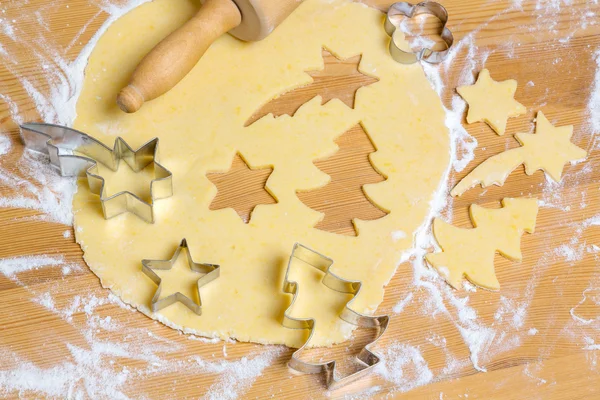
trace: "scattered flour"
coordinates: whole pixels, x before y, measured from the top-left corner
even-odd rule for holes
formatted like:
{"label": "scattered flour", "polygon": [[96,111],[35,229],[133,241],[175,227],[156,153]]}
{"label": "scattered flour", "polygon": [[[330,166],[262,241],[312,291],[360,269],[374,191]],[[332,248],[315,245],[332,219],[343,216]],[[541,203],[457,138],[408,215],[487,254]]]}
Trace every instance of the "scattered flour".
{"label": "scattered flour", "polygon": [[397,387],[397,391],[405,392],[430,383],[434,377],[432,373],[418,348],[397,342],[395,342],[382,351],[382,362],[375,367],[376,373],[380,374],[387,380],[394,383]]}
{"label": "scattered flour", "polygon": [[593,339],[589,337],[585,337],[584,339],[586,344],[584,348],[586,350],[600,350],[600,344],[596,344],[594,339]]}
{"label": "scattered flour", "polygon": [[[43,396],[66,398],[97,398],[128,399],[127,390],[133,379],[139,380],[166,373],[176,373],[180,375],[218,374],[207,393],[208,399],[234,399],[242,395],[284,349],[265,345],[262,352],[231,361],[208,361],[197,356],[176,360],[166,356],[182,350],[178,344],[148,333],[146,329],[131,328],[110,316],[101,318],[94,312],[98,307],[108,304],[116,304],[133,311],[112,294],[105,297],[73,295],[64,306],[59,306],[55,295],[61,293],[60,285],[48,292],[36,293],[26,288],[32,295],[32,301],[54,313],[78,330],[84,339],[83,345],[66,343],[70,358],[49,367],[41,367],[5,349],[0,349],[0,355],[3,361],[0,367],[0,395]],[[8,50],[0,46],[0,60],[19,80],[25,90],[33,100],[42,120],[70,126],[75,118],[75,105],[82,86],[84,68],[95,43],[111,23],[120,16],[147,0],[128,1],[119,6],[103,0],[100,8],[110,16],[74,61],[70,61],[40,34],[39,41],[21,44],[27,47],[45,69],[48,89],[42,91],[37,84],[18,74],[8,57],[2,58]],[[26,151],[13,170],[0,168],[0,185],[18,188],[18,192],[0,198],[0,207],[23,208],[39,211],[43,214],[36,218],[72,226],[72,198],[76,189],[75,179],[60,178],[49,166],[45,157]],[[0,272],[19,285],[18,273],[48,267],[60,267],[63,275],[68,275],[80,266],[66,264],[62,256],[41,255],[0,259]],[[16,123],[23,123],[18,103],[6,94],[1,94],[0,99],[8,105],[13,119]],[[0,32],[14,41],[18,40],[15,22],[0,19]],[[8,154],[12,146],[8,136],[0,135],[0,157]],[[100,332],[120,332],[124,338],[111,342],[100,339]],[[117,367],[114,362],[116,358],[134,361],[133,367]],[[39,26],[48,28],[42,11],[34,13]],[[62,236],[69,238],[72,231],[66,230]],[[87,21],[78,36],[82,34],[91,21]],[[65,52],[77,42],[76,36]]]}
{"label": "scattered flour", "polygon": [[[570,311],[573,320],[582,325],[591,326],[600,329],[600,285],[595,285],[593,284],[585,290],[584,290],[582,294],[582,298],[578,304],[573,307]],[[579,313],[578,308],[584,305],[584,303],[591,303],[597,308],[598,312],[597,316],[592,316],[588,315],[584,316]]]}
{"label": "scattered flour", "polygon": [[49,165],[45,156],[25,150],[21,159],[16,164],[17,172],[12,172],[0,166],[0,184],[10,187],[17,188],[18,192],[0,198],[0,208],[18,208],[35,210],[43,214],[34,218],[68,225],[72,225],[72,199],[76,191],[77,187],[75,178],[64,178],[57,174]]}
{"label": "scattered flour", "polygon": [[580,245],[576,246],[573,244],[563,244],[558,247],[554,249],[554,254],[568,262],[572,265],[574,265],[574,262],[581,260],[583,256],[585,248],[585,245]]}
{"label": "scattered flour", "polygon": [[[42,293],[31,292],[33,301],[72,325],[82,336],[81,344],[66,343],[70,358],[52,366],[42,368],[10,351],[0,349],[0,394],[11,394],[79,398],[91,397],[128,398],[126,392],[133,379],[140,380],[166,373],[192,376],[196,374],[219,374],[206,394],[208,399],[233,399],[243,395],[264,370],[284,351],[281,347],[265,346],[263,352],[236,360],[209,361],[197,356],[174,360],[166,356],[182,350],[182,345],[154,335],[146,329],[132,328],[114,316],[99,317],[99,307],[113,304],[134,311],[110,293],[105,297],[90,294],[70,296],[67,300],[58,286]],[[502,296],[491,323],[484,323],[469,301],[476,288],[466,283],[466,291],[456,292],[449,288],[437,274],[423,263],[423,256],[437,245],[431,233],[431,222],[435,216],[450,212],[452,204],[448,194],[452,171],[463,171],[473,159],[477,142],[461,125],[467,104],[453,92],[449,98],[445,122],[451,137],[451,163],[437,192],[430,201],[430,211],[427,221],[414,234],[414,248],[402,256],[402,261],[412,261],[415,289],[428,293],[423,313],[430,318],[444,316],[454,324],[470,351],[471,364],[478,370],[485,371],[485,363],[495,356],[520,345],[522,335],[537,335],[536,327],[521,333],[535,288],[545,265],[559,258],[572,262],[578,261],[591,246],[576,242],[562,245],[538,261],[523,295]],[[42,35],[35,41],[24,44],[48,73],[44,85],[18,74],[4,38],[0,47],[0,62],[15,75],[34,102],[43,120],[68,125],[75,119],[75,105],[81,89],[85,64],[96,42],[112,21],[147,0],[129,0],[117,5],[109,0],[101,0],[99,6],[109,17],[75,60],[69,61],[65,55],[79,40],[99,12],[86,22],[65,49],[59,50]],[[19,193],[0,198],[0,207],[28,208],[43,213],[37,218],[68,225],[72,224],[71,202],[76,188],[74,179],[59,178],[47,165],[46,159],[26,151],[13,170],[0,169],[0,185],[19,188]],[[456,69],[455,59],[465,62],[455,82],[460,85],[471,83],[490,55],[503,50],[508,58],[516,57],[514,45],[493,49],[479,49],[476,34],[508,13],[523,11],[523,0],[513,0],[509,6],[482,23],[455,44],[445,62],[438,66],[422,65],[433,87],[440,96],[446,91],[445,78]],[[382,350],[383,360],[376,372],[397,386],[396,391],[404,392],[437,380],[418,346],[395,342]],[[571,0],[538,0],[535,7],[540,24],[531,31],[545,30],[555,35],[561,46],[567,45],[575,31],[595,23],[595,15],[581,14],[577,24],[564,38],[557,34],[555,16],[570,9]],[[65,277],[81,267],[66,265],[63,256],[22,256],[0,260],[0,272],[20,285],[17,274],[38,268],[59,267]],[[588,102],[591,130],[600,133],[600,49],[593,55],[597,65],[595,83]],[[563,198],[564,186],[550,182],[545,184],[541,207],[553,207],[568,213],[570,206]],[[0,18],[0,33],[14,42],[18,41],[18,22]],[[6,103],[15,122],[23,122],[18,102],[6,94],[0,94],[0,99]],[[594,326],[597,320],[578,316],[576,306],[570,311],[574,321],[583,326]],[[465,364],[448,356],[443,373],[448,375]],[[399,315],[414,300],[412,292],[392,308]],[[8,154],[12,147],[9,137],[0,134],[0,156]],[[32,14],[42,30],[49,30],[43,9]],[[109,342],[101,338],[103,332],[122,333],[123,339]],[[583,222],[579,229],[600,225],[600,215]],[[599,350],[592,335],[585,337],[585,350]],[[134,361],[134,367],[115,367],[116,357]],[[188,336],[192,340],[218,345],[219,340]],[[361,398],[379,392],[380,387],[347,398]],[[436,336],[434,342],[447,351],[445,338]],[[583,292],[582,305],[594,287]],[[66,230],[62,236],[69,238],[72,231]],[[527,369],[526,373],[537,379],[532,372]],[[531,80],[526,86],[535,87]],[[224,345],[221,351],[228,356]]]}
{"label": "scattered flour", "polygon": [[600,134],[600,49],[598,49],[593,56],[596,63],[596,69],[595,78],[591,92],[588,102],[588,109],[590,121],[591,128],[594,133]]}
{"label": "scattered flour", "polygon": [[361,391],[356,393],[348,394],[344,394],[343,398],[341,399],[346,400],[363,400],[372,398],[375,395],[380,392],[382,388],[379,386],[373,386]]}
{"label": "scattered flour", "polygon": [[534,328],[530,328],[528,331],[528,335],[530,336],[534,336],[538,333],[538,329]]}
{"label": "scattered flour", "polygon": [[[192,377],[199,374],[218,374],[205,395],[209,399],[235,399],[242,395],[262,373],[285,349],[280,346],[262,346],[262,351],[236,360],[208,361],[199,356],[173,357],[175,353],[185,354],[183,345],[156,335],[147,329],[130,327],[113,316],[100,317],[99,311],[102,306],[114,305],[134,311],[115,296],[99,289],[104,298],[94,294],[74,295],[69,299],[64,296],[65,289],[60,286],[51,287],[49,291],[38,292],[20,283],[17,274],[34,269],[64,264],[63,258],[39,257],[25,257],[0,260],[0,271],[14,282],[22,286],[31,294],[33,302],[42,306],[75,328],[80,337],[64,344],[71,357],[49,367],[41,367],[6,349],[0,349],[0,355],[3,361],[0,367],[0,396],[15,393],[28,397],[32,394],[64,398],[97,398],[128,399],[127,390],[132,379],[140,381],[153,377],[171,373]],[[102,338],[107,331],[119,335],[120,339],[110,342]],[[117,367],[114,362],[116,358],[129,360],[130,367]]]}
{"label": "scattered flour", "polygon": [[407,304],[409,304],[413,298],[413,294],[411,291],[406,297],[395,305],[392,310],[395,314],[399,314],[403,311]]}
{"label": "scattered flour", "polygon": [[11,143],[10,139],[6,136],[0,134],[0,156],[4,156],[4,155],[8,154],[12,146]]}
{"label": "scattered flour", "polygon": [[65,262],[63,256],[54,256],[42,255],[40,256],[27,256],[10,258],[0,259],[0,272],[8,278],[15,278],[18,273],[53,266],[62,266]]}

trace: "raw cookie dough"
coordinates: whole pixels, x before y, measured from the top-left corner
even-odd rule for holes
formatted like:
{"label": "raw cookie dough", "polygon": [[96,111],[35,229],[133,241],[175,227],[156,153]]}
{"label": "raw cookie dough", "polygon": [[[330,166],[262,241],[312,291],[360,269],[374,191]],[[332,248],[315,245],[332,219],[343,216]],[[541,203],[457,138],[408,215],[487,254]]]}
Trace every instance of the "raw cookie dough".
{"label": "raw cookie dough", "polygon": [[[353,305],[358,312],[375,312],[403,251],[411,247],[413,232],[425,221],[433,194],[439,186],[449,162],[449,137],[442,105],[419,64],[399,65],[389,55],[382,13],[361,4],[338,0],[307,0],[272,35],[257,43],[245,43],[226,35],[215,42],[187,77],[164,96],[147,103],[135,114],[123,114],[115,104],[116,94],[127,82],[135,66],[154,45],[195,13],[199,4],[187,0],[158,0],[144,4],[115,22],[100,39],[89,60],[83,90],[78,101],[75,127],[111,145],[119,134],[134,148],[158,135],[160,162],[173,173],[174,196],[155,202],[156,222],[150,225],[129,213],[104,221],[96,196],[91,195],[83,180],[74,201],[76,236],[84,251],[84,259],[106,287],[149,316],[188,332],[238,340],[301,346],[308,331],[286,329],[280,323],[292,297],[281,290],[286,264],[294,242],[299,242],[334,259],[333,272],[346,279],[363,281],[363,288]],[[333,234],[312,227],[324,216],[301,203],[295,191],[315,189],[327,184],[329,177],[313,165],[313,161],[332,155],[337,149],[334,140],[360,122],[378,150],[369,157],[374,167],[388,179],[363,187],[371,200],[390,214],[373,221],[355,220],[358,237]],[[317,97],[301,107],[294,116],[265,117],[245,128],[244,123],[260,106],[276,96],[310,82],[308,70],[323,69],[322,46],[344,59],[363,54],[359,70],[380,80],[358,90],[354,110],[335,98],[323,106]],[[168,259],[182,239],[186,238],[195,261],[221,265],[220,277],[202,288],[203,315],[198,316],[179,303],[153,314],[148,307],[157,286],[141,272],[141,259]],[[206,177],[207,172],[228,170],[237,151],[254,168],[273,167],[267,186],[278,204],[257,205],[246,225],[233,209],[208,210],[217,190]],[[313,344],[326,345],[348,339],[353,328],[337,317],[350,297],[327,289],[319,280],[320,276],[310,269],[293,271],[303,293],[294,307],[294,317],[313,317],[318,321]]]}
{"label": "raw cookie dough", "polygon": [[520,261],[522,257],[520,246],[521,235],[525,231],[530,233],[534,232],[538,209],[537,198],[504,198],[502,202],[503,209],[488,209],[472,204],[469,209],[474,228],[470,229],[457,228],[439,219],[434,219],[433,232],[438,243],[442,248],[442,252],[427,255],[426,259],[446,280],[454,288],[460,288],[464,277],[477,286],[492,290],[498,290],[500,286],[495,274],[494,265],[494,256],[497,251],[505,257],[514,261]]}
{"label": "raw cookie dough", "polygon": [[527,109],[513,98],[517,87],[517,81],[512,79],[499,82],[493,80],[490,75],[488,69],[483,69],[479,74],[477,81],[474,85],[457,87],[457,92],[465,99],[469,106],[467,116],[467,122],[469,124],[482,121],[487,123],[498,135],[504,135],[508,118],[524,114]]}
{"label": "raw cookie dough", "polygon": [[542,170],[557,183],[561,180],[562,172],[565,164],[587,158],[587,152],[570,142],[573,132],[573,126],[554,127],[540,110],[537,115],[536,128],[536,134],[524,133],[518,133],[514,135],[522,147],[511,149],[487,159],[459,182],[451,191],[451,196],[459,196],[466,191],[480,183],[484,188],[493,184],[502,186],[510,173],[520,165],[524,163],[526,175],[531,175],[538,170]]}

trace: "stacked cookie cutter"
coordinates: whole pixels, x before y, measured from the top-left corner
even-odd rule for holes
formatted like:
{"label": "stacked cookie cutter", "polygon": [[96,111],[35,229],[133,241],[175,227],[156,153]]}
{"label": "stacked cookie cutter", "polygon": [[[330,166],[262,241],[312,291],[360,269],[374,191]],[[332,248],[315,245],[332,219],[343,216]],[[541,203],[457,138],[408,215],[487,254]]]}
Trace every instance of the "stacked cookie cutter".
{"label": "stacked cookie cutter", "polygon": [[[154,138],[135,151],[120,137],[116,138],[113,150],[96,139],[84,133],[74,129],[58,125],[39,123],[27,123],[20,126],[20,133],[22,141],[28,149],[49,155],[50,163],[62,176],[82,176],[85,172],[91,192],[99,196],[103,212],[104,218],[109,219],[125,212],[130,212],[136,215],[148,223],[154,223],[154,201],[173,196],[172,173],[157,162],[159,138]],[[150,183],[150,201],[146,201],[128,191],[123,191],[109,196],[106,190],[105,180],[98,173],[98,162],[116,172],[121,160],[128,164],[134,172],[139,172],[154,162],[155,177]]]}
{"label": "stacked cookie cutter", "polygon": [[[288,264],[283,284],[283,292],[293,295],[292,302],[285,312],[282,324],[286,327],[292,329],[310,329],[308,340],[293,353],[288,366],[296,371],[309,374],[324,373],[327,387],[331,389],[335,389],[359,379],[370,372],[381,360],[380,356],[370,350],[385,332],[389,324],[390,319],[389,315],[375,316],[370,316],[359,313],[351,309],[350,305],[359,293],[362,286],[362,282],[346,280],[338,276],[331,271],[333,260],[297,242],[293,248]],[[300,360],[300,356],[304,349],[309,345],[315,331],[316,321],[312,318],[296,318],[290,316],[299,292],[299,284],[289,279],[291,266],[296,259],[324,273],[322,283],[330,289],[340,292],[354,295],[353,299],[348,302],[340,315],[341,319],[353,325],[363,328],[378,328],[378,333],[374,340],[365,346],[357,356],[357,360],[365,367],[360,370],[342,378],[336,377],[336,360],[330,361],[313,363]]]}
{"label": "stacked cookie cutter", "polygon": [[[389,45],[389,50],[390,54],[395,61],[404,64],[410,64],[422,61],[433,64],[439,63],[443,61],[447,55],[454,41],[452,33],[446,26],[448,19],[448,14],[446,9],[439,3],[427,1],[419,3],[415,5],[407,2],[398,2],[391,5],[387,13],[384,26],[387,33],[391,38]],[[446,45],[446,49],[442,51],[435,51],[428,48],[424,48],[416,52],[403,50],[398,44],[395,39],[395,33],[399,27],[396,23],[397,16],[411,18],[423,14],[429,14],[438,18],[442,24],[442,30],[440,36]]]}

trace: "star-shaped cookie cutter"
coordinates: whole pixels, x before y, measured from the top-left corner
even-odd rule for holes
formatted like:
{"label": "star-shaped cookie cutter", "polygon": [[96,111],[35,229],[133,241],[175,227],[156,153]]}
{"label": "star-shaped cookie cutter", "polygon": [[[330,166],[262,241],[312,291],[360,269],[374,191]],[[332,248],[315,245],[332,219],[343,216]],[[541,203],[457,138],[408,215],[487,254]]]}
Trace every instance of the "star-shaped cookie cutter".
{"label": "star-shaped cookie cutter", "polygon": [[[283,292],[294,295],[290,306],[285,310],[282,324],[286,327],[292,329],[309,329],[310,333],[306,342],[293,353],[287,366],[301,373],[314,374],[324,372],[328,389],[334,389],[359,379],[370,372],[381,360],[380,356],[370,350],[385,332],[389,324],[390,319],[389,315],[375,316],[370,316],[359,313],[351,309],[350,305],[359,293],[362,285],[360,281],[352,281],[341,278],[330,271],[333,260],[297,242],[293,248],[288,264],[283,285]],[[378,333],[375,339],[364,347],[356,357],[366,367],[354,373],[342,378],[336,377],[336,361],[330,361],[313,363],[302,361],[299,356],[312,339],[315,330],[316,320],[311,318],[294,318],[289,315],[295,303],[299,289],[298,283],[289,280],[290,268],[295,258],[325,273],[322,283],[329,288],[338,292],[351,294],[355,297],[348,302],[340,315],[341,319],[353,325],[364,328],[378,328]]]}
{"label": "star-shaped cookie cutter", "polygon": [[[441,4],[430,1],[426,1],[414,5],[407,2],[398,2],[391,5],[387,13],[385,21],[385,30],[391,38],[389,46],[389,51],[393,59],[398,62],[404,64],[411,64],[421,60],[433,64],[442,62],[447,55],[454,41],[452,33],[446,26],[448,19],[448,15],[447,11]],[[421,14],[430,14],[438,18],[442,24],[442,30],[440,36],[447,46],[445,50],[441,51],[435,51],[428,48],[424,48],[417,52],[406,51],[401,49],[395,41],[394,35],[398,27],[394,21],[396,16],[404,16],[410,18]]]}
{"label": "star-shaped cookie cutter", "polygon": [[[113,149],[111,149],[96,139],[80,131],[63,126],[43,123],[27,123],[20,126],[20,133],[22,141],[28,149],[49,155],[51,166],[57,169],[62,176],[80,176],[85,172],[91,192],[99,196],[102,207],[104,218],[109,219],[125,212],[131,212],[150,224],[154,222],[154,201],[173,196],[172,173],[157,162],[159,138],[154,138],[135,151],[120,137],[116,138]],[[150,201],[146,201],[126,190],[109,196],[106,193],[105,180],[98,173],[98,162],[116,172],[121,160],[128,164],[134,172],[139,172],[153,162],[155,178],[150,182]]]}
{"label": "star-shaped cookie cutter", "polygon": [[[197,263],[193,261],[186,239],[184,237],[170,260],[142,260],[142,272],[150,278],[157,286],[155,293],[151,301],[151,308],[154,313],[179,301],[199,316],[202,314],[202,302],[200,292],[201,287],[211,282],[220,276],[220,266],[215,264]],[[198,303],[186,296],[180,292],[174,293],[162,299],[160,297],[162,287],[161,283],[162,279],[153,270],[168,270],[172,268],[183,249],[186,249],[188,265],[192,271],[205,274],[197,280],[197,285]]]}

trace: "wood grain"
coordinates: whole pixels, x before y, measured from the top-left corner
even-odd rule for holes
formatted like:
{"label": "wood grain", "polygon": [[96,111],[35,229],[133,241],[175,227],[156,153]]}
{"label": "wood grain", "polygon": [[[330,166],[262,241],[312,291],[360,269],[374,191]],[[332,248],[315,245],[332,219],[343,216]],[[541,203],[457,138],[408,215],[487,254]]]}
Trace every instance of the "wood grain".
{"label": "wood grain", "polygon": [[324,69],[314,71],[306,71],[313,80],[310,84],[291,90],[268,102],[253,114],[246,123],[247,127],[257,120],[270,113],[277,117],[285,114],[293,116],[300,106],[306,103],[317,95],[321,96],[323,105],[333,98],[338,99],[349,107],[354,109],[354,100],[356,92],[359,88],[377,82],[377,79],[364,74],[358,71],[361,55],[342,60],[324,49],[323,54]]}
{"label": "wood grain", "polygon": [[375,220],[384,216],[388,213],[381,209],[367,198],[363,190],[363,185],[381,182],[386,179],[375,170],[369,160],[369,155],[376,150],[362,126],[358,124],[340,136],[335,142],[339,146],[339,150],[332,156],[314,163],[318,168],[330,176],[331,180],[326,186],[310,191],[297,193],[299,199],[308,206],[324,214],[324,218],[314,227],[333,233],[356,236],[356,232],[352,220],[356,218],[363,220]]}
{"label": "wood grain", "polygon": [[[517,145],[510,133],[531,131],[534,113],[541,109],[554,124],[575,126],[574,143],[590,150],[588,162],[566,167],[562,185],[550,187],[541,171],[527,177],[521,168],[512,173],[503,187],[474,188],[455,200],[446,216],[457,226],[470,227],[467,210],[470,203],[498,207],[501,197],[536,196],[548,204],[541,208],[535,234],[522,236],[523,262],[514,263],[497,256],[496,269],[503,290],[497,294],[481,290],[469,294],[468,304],[477,311],[480,323],[504,328],[520,342],[504,351],[482,356],[479,363],[487,369],[486,374],[473,369],[469,350],[454,322],[458,310],[444,298],[449,313],[433,313],[425,306],[431,295],[424,288],[414,288],[412,265],[402,264],[390,283],[379,312],[392,312],[392,307],[411,294],[413,300],[393,319],[389,331],[378,347],[383,352],[400,344],[417,347],[436,380],[403,394],[397,390],[407,382],[390,382],[375,374],[332,394],[322,390],[322,377],[292,375],[285,365],[291,351],[283,351],[242,397],[247,398],[339,398],[347,394],[357,396],[372,387],[377,396],[422,399],[594,399],[600,398],[600,370],[597,365],[599,350],[585,350],[584,336],[600,343],[600,333],[592,327],[575,323],[570,313],[582,300],[581,316],[600,316],[599,306],[584,300],[583,293],[599,275],[597,254],[587,249],[600,242],[600,227],[582,223],[600,213],[600,157],[594,144],[587,106],[596,67],[593,54],[600,46],[600,27],[596,17],[586,17],[586,13],[600,13],[600,6],[581,0],[551,5],[525,0],[521,2],[474,0],[443,1],[450,14],[449,25],[460,47],[450,68],[441,67],[443,104],[451,108],[455,86],[470,81],[484,64],[498,80],[514,78],[520,83],[515,97],[528,108],[528,114],[509,120],[506,137],[499,137],[482,123],[465,126],[478,143],[474,159],[460,172],[452,172],[451,181],[462,178],[485,158]],[[43,368],[71,359],[66,343],[87,349],[88,344],[82,332],[86,315],[81,309],[73,314],[71,323],[30,300],[52,288],[59,288],[56,302],[66,307],[74,296],[107,296],[96,277],[84,265],[80,248],[63,233],[71,227],[38,219],[39,211],[6,208],[0,210],[0,258],[37,254],[64,255],[66,262],[80,266],[65,276],[60,267],[20,273],[17,281],[0,275],[0,346]],[[13,149],[0,159],[1,172],[19,175],[18,161],[22,153],[12,107],[23,121],[39,119],[33,103],[23,87],[22,79],[26,79],[43,94],[48,91],[48,76],[36,54],[43,51],[43,40],[55,42],[72,61],[108,16],[96,3],[85,0],[60,1],[32,0],[2,3],[2,18],[19,20],[16,33],[22,40],[15,42],[0,32],[0,43],[15,62],[0,55],[0,130],[10,137]],[[208,344],[192,340],[137,313],[106,303],[94,312],[180,345],[168,358],[179,361],[192,354],[207,358],[237,360],[260,349],[258,345],[243,343],[227,344],[227,357],[222,356],[223,344]],[[178,398],[198,398],[218,379],[217,375],[164,373],[148,379],[132,380],[125,390],[131,397]],[[508,324],[497,322],[496,315],[507,297],[528,303],[519,332],[509,331]],[[115,369],[139,367],[141,361],[115,357]],[[20,192],[19,187],[1,181],[0,198]],[[343,358],[355,350],[342,345],[324,351]],[[127,338],[117,331],[101,333],[106,340],[127,342]],[[581,254],[572,260],[556,250],[569,245]],[[35,14],[42,7],[48,26],[39,32]],[[366,2],[383,10],[391,1],[375,0]],[[449,357],[457,362],[455,368],[445,371]],[[406,365],[406,380],[417,380]],[[35,393],[24,393],[25,397],[39,398]],[[539,331],[534,335],[527,334],[532,327]],[[492,340],[499,344],[503,338],[496,336]],[[436,342],[443,336],[445,346]]]}
{"label": "wood grain", "polygon": [[256,206],[260,204],[274,204],[276,201],[265,188],[266,182],[272,172],[272,168],[266,168],[251,170],[240,155],[236,154],[233,160],[231,167],[228,171],[219,173],[214,172],[207,174],[207,178],[217,187],[217,194],[211,203],[210,209],[215,210],[226,208],[233,208],[246,224],[250,219],[251,213]]}

